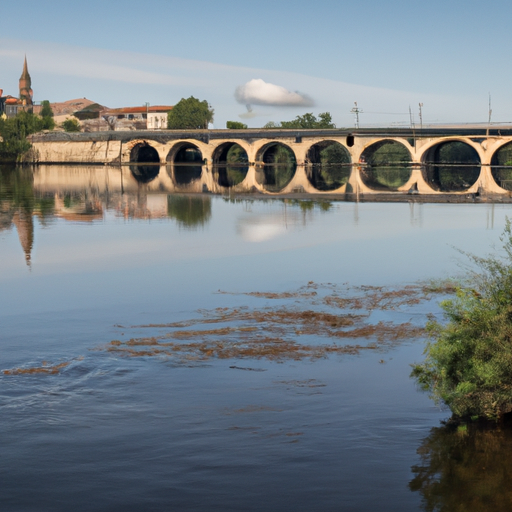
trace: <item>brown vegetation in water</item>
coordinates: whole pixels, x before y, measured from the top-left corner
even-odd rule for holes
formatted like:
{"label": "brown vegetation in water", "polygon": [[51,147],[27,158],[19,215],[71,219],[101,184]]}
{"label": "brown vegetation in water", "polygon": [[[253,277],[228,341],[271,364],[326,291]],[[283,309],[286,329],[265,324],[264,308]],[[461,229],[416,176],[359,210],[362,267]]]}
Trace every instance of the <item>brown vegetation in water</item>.
{"label": "brown vegetation in water", "polygon": [[[371,316],[374,311],[404,310],[431,299],[433,294],[452,293],[452,288],[445,283],[411,286],[395,289],[367,286],[355,288],[341,288],[331,284],[319,285],[311,282],[294,292],[275,293],[267,292],[252,292],[238,294],[253,297],[280,301],[278,306],[251,309],[247,307],[225,308],[198,311],[201,316],[195,319],[164,324],[152,324],[133,327],[139,329],[167,329],[168,331],[153,336],[133,338],[127,341],[114,340],[105,348],[108,352],[131,357],[153,356],[171,358],[177,362],[204,361],[214,358],[221,359],[263,359],[275,361],[323,358],[333,354],[348,354],[353,355],[369,350],[383,350],[403,341],[425,335],[423,327],[407,322],[397,323],[380,321],[372,323]],[[206,329],[198,328],[213,324],[228,324],[218,328]],[[346,343],[347,340],[361,340],[357,343]]]}
{"label": "brown vegetation in water", "polygon": [[[372,320],[372,314],[377,311],[392,311],[409,312],[409,308],[431,299],[433,295],[453,293],[455,287],[452,282],[422,284],[395,289],[368,286],[353,287],[310,283],[296,291],[280,293],[252,292],[237,295],[276,301],[276,307],[251,308],[244,306],[234,308],[222,307],[209,310],[197,310],[199,317],[177,322],[134,326],[130,329],[153,331],[150,336],[132,337],[125,341],[113,340],[106,346],[95,349],[127,357],[163,357],[182,364],[218,359],[261,359],[277,361],[325,358],[332,355],[356,355],[364,351],[384,351],[404,341],[423,336],[424,328],[408,321],[399,323]],[[43,361],[40,366],[2,370],[4,375],[56,375],[71,362],[52,365]],[[250,371],[265,371],[260,368],[255,368],[233,365],[229,368]],[[130,327],[115,325],[124,331]]]}
{"label": "brown vegetation in water", "polygon": [[16,368],[7,370],[3,370],[3,374],[8,375],[33,375],[37,374],[54,375],[59,373],[65,367],[69,366],[70,362],[66,362],[56,365],[50,365],[43,361],[42,366],[25,368]]}

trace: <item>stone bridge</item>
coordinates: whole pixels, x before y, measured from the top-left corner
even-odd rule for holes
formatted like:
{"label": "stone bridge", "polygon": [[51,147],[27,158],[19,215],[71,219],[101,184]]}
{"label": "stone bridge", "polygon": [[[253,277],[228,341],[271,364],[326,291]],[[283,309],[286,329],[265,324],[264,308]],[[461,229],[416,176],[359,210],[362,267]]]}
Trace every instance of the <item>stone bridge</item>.
{"label": "stone bridge", "polygon": [[[257,167],[274,162],[273,157],[279,149],[285,150],[298,167],[295,177],[281,192],[286,193],[300,188],[306,192],[318,192],[306,178],[308,165],[320,163],[319,154],[329,145],[335,145],[345,165],[369,163],[383,146],[395,148],[400,155],[400,163],[412,167],[411,177],[396,190],[410,190],[422,194],[439,193],[424,172],[425,166],[446,164],[441,151],[454,145],[469,158],[458,163],[472,165],[475,178],[462,189],[455,192],[474,193],[480,191],[499,194],[508,193],[508,188],[493,175],[492,169],[512,163],[512,128],[507,126],[465,128],[386,129],[282,130],[236,130],[144,131],[77,133],[51,132],[30,137],[33,147],[31,162],[41,164],[63,163],[70,164],[143,164],[148,163],[164,165],[193,164],[202,166],[203,180],[212,169],[228,164],[228,153],[236,148],[246,165],[257,168],[249,171],[239,188],[258,187],[262,180],[258,178]],[[329,192],[340,193],[355,190],[365,193],[375,192],[361,177],[360,169],[353,169],[345,184]],[[210,181],[204,184],[211,192],[216,186]],[[162,172],[157,181],[164,180]]]}
{"label": "stone bridge", "polygon": [[246,153],[248,162],[257,165],[265,162],[265,155],[276,146],[283,146],[292,150],[297,166],[314,162],[315,149],[329,142],[338,143],[346,153],[349,163],[358,163],[374,149],[386,143],[393,143],[405,148],[411,164],[436,163],[436,150],[447,143],[459,142],[473,149],[480,165],[494,165],[496,153],[512,141],[512,128],[507,126],[486,128],[402,129],[377,129],[291,130],[234,130],[142,131],[75,133],[54,132],[33,135],[30,139],[35,149],[32,158],[33,163],[119,163],[123,164],[149,162],[172,163],[189,148],[200,153],[202,161],[208,165],[221,163],[232,146],[237,145]]}

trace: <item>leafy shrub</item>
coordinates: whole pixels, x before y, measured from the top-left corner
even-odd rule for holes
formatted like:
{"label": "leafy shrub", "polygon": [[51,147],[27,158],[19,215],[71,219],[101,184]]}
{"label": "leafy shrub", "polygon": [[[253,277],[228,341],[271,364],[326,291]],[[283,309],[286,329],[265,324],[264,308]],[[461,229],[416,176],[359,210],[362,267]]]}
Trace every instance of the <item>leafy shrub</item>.
{"label": "leafy shrub", "polygon": [[497,420],[512,411],[512,234],[511,221],[507,219],[505,229],[500,239],[505,253],[503,257],[493,255],[483,258],[472,255],[467,255],[476,267],[457,290],[455,298],[441,303],[448,322],[444,325],[436,321],[430,321],[427,327],[431,340],[425,350],[426,358],[423,363],[414,365],[411,376],[415,378],[422,389],[429,392],[436,402],[444,402],[451,410],[456,419],[481,418]]}
{"label": "leafy shrub", "polygon": [[236,121],[227,121],[226,125],[227,129],[247,129],[248,127],[248,125],[244,123]]}
{"label": "leafy shrub", "polygon": [[73,118],[67,118],[61,125],[63,129],[67,132],[80,132],[81,128],[80,123],[76,118],[72,117]]}

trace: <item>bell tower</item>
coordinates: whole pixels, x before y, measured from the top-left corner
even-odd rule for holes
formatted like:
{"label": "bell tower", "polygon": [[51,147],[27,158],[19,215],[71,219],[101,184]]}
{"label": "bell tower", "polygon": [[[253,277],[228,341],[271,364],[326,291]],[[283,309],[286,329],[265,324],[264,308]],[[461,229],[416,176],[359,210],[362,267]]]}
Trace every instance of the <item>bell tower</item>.
{"label": "bell tower", "polygon": [[31,87],[31,78],[28,69],[26,55],[25,57],[23,71],[19,81],[19,98],[24,105],[32,106],[33,104],[32,100],[33,94]]}

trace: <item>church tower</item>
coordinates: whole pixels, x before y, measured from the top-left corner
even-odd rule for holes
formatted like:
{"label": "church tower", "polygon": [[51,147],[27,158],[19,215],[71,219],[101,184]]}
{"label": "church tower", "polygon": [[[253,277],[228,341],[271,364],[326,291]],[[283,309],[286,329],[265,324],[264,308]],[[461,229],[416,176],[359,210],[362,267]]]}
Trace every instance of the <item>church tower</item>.
{"label": "church tower", "polygon": [[32,100],[33,94],[31,87],[31,79],[30,75],[28,71],[26,55],[25,57],[23,71],[19,81],[19,98],[24,105],[32,106],[33,104]]}

